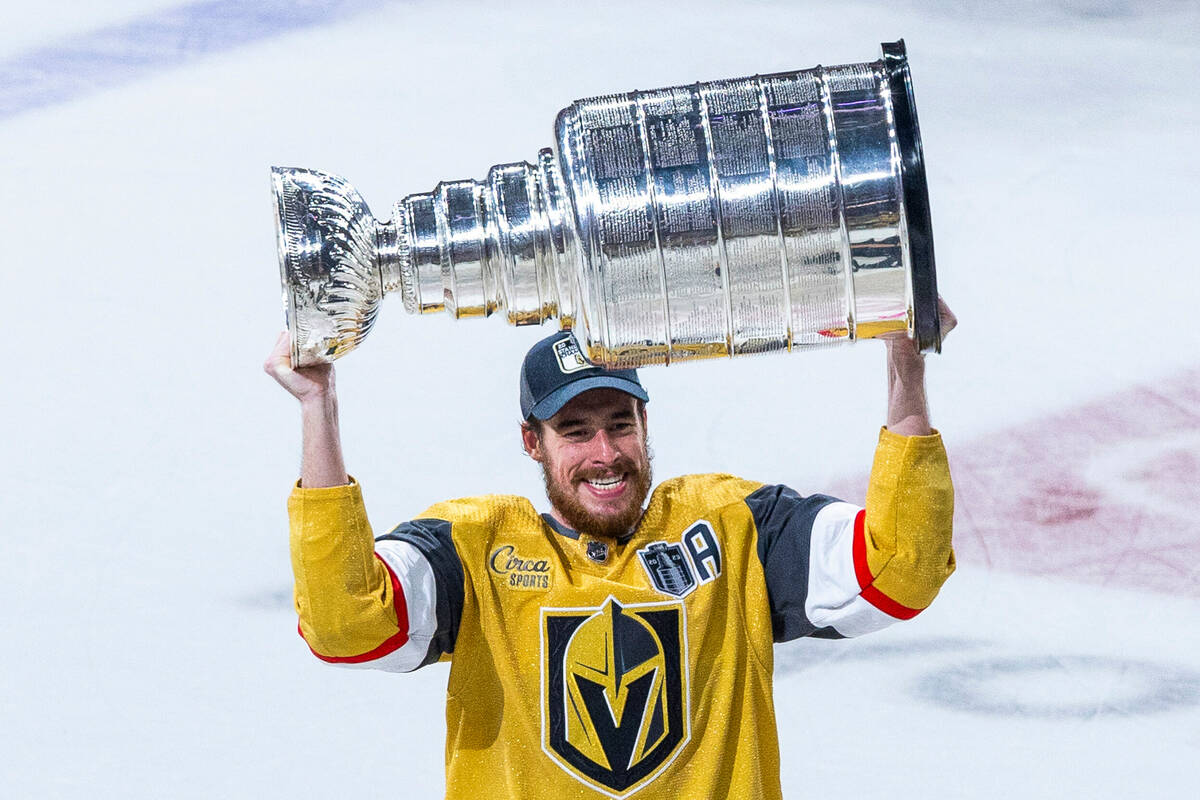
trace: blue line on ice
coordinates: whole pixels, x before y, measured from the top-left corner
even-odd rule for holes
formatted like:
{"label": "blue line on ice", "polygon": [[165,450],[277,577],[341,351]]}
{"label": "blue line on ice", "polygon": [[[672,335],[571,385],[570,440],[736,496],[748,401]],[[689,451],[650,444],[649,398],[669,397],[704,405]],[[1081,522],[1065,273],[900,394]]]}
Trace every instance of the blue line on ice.
{"label": "blue line on ice", "polygon": [[378,0],[209,0],[164,10],[37,48],[0,62],[0,121],[29,110],[71,100],[103,89],[131,82],[203,57],[300,29],[339,20],[384,2]]}

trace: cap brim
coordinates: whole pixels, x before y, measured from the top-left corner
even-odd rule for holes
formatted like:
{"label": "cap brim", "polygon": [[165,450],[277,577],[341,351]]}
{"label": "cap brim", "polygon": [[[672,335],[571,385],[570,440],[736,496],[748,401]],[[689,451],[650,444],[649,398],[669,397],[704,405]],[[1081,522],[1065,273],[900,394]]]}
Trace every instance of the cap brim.
{"label": "cap brim", "polygon": [[571,400],[584,392],[599,388],[610,388],[618,390],[640,399],[644,402],[649,402],[648,393],[638,384],[620,377],[593,375],[569,383],[553,392],[532,408],[531,413],[537,419],[546,420],[552,417]]}

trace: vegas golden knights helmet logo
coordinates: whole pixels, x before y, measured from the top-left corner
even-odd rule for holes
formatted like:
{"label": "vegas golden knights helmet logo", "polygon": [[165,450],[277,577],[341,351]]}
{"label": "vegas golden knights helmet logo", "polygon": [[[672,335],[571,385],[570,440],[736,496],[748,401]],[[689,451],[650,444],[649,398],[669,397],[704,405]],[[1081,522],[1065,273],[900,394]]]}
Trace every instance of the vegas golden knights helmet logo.
{"label": "vegas golden knights helmet logo", "polygon": [[613,797],[622,798],[645,786],[666,768],[690,738],[687,704],[686,634],[681,603],[622,605],[610,597],[601,608],[543,609],[543,748],[557,763],[576,778]]}

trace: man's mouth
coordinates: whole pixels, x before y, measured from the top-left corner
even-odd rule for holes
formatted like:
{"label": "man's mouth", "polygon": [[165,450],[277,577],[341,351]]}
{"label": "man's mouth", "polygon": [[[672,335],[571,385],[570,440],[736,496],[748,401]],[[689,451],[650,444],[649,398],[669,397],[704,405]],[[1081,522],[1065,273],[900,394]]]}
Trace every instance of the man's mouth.
{"label": "man's mouth", "polygon": [[627,474],[623,473],[618,475],[594,478],[587,478],[582,481],[584,482],[594,494],[602,496],[610,496],[618,494],[624,489],[626,482]]}

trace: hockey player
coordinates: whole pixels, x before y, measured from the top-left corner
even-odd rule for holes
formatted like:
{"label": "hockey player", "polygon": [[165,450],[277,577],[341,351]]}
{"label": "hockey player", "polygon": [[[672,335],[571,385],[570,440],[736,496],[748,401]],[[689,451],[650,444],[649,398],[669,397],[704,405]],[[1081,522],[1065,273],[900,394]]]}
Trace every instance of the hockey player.
{"label": "hockey player", "polygon": [[[772,693],[772,643],[809,635],[836,638],[864,634],[914,616],[928,606],[955,566],[951,546],[952,487],[940,436],[928,426],[922,357],[906,337],[887,340],[888,420],[880,434],[865,507],[721,474],[683,476],[652,487],[646,433],[648,396],[634,371],[604,371],[583,361],[568,334],[556,333],[531,348],[520,372],[521,435],[526,453],[542,465],[551,513],[540,515],[523,496],[483,496],[440,503],[375,539],[367,520],[360,487],[345,471],[332,366],[291,370],[287,333],[282,334],[264,369],[301,402],[303,433],[302,475],[288,500],[298,628],[315,656],[330,663],[405,672],[439,660],[448,660],[446,798],[715,798],[780,798],[779,756]],[[944,331],[956,322],[942,305]]]}

